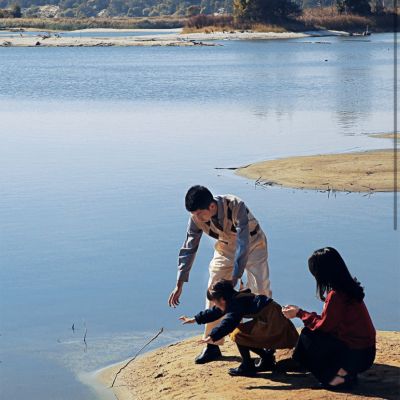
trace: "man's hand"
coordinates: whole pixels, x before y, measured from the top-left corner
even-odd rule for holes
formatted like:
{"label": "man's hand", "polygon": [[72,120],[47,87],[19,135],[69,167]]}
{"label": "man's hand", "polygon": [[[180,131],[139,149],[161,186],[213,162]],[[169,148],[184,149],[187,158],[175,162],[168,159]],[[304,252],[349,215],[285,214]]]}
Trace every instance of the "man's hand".
{"label": "man's hand", "polygon": [[207,338],[203,338],[198,341],[199,344],[215,344],[215,343],[210,336],[205,337]]}
{"label": "man's hand", "polygon": [[170,307],[176,307],[180,304],[179,299],[182,293],[183,283],[178,282],[175,288],[171,293],[168,300],[168,303]]}
{"label": "man's hand", "polygon": [[289,319],[295,318],[299,310],[299,307],[294,305],[287,305],[283,307],[282,308],[282,312],[285,317]]}
{"label": "man's hand", "polygon": [[182,324],[191,324],[197,321],[194,319],[196,318],[192,317],[182,316],[178,319],[182,321]]}

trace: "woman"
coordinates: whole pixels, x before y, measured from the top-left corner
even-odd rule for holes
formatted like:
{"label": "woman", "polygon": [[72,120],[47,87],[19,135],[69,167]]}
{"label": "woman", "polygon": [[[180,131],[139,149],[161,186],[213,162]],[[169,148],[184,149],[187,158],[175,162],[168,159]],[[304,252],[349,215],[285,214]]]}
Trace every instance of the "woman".
{"label": "woman", "polygon": [[[219,280],[207,291],[207,298],[216,305],[211,308],[200,312],[192,318],[184,316],[180,317],[184,324],[193,323],[204,324],[215,321],[223,317],[221,321],[201,343],[213,344],[230,333],[231,339],[235,342],[242,357],[242,362],[239,367],[230,369],[229,374],[235,376],[251,376],[258,372],[272,370],[275,364],[274,351],[279,348],[293,348],[297,342],[298,334],[293,324],[283,316],[281,306],[265,295],[256,295],[251,293],[249,289],[239,292],[234,289],[230,280]],[[256,366],[250,355],[250,351],[260,356],[261,360]],[[241,323],[242,318],[251,318],[250,322]]]}
{"label": "woman", "polygon": [[366,370],[372,366],[375,357],[376,347],[376,332],[364,302],[364,291],[359,282],[351,276],[344,261],[336,249],[329,247],[325,247],[314,252],[308,261],[309,269],[316,280],[317,292],[321,300],[326,302],[321,315],[305,311],[294,305],[290,305],[283,308],[283,314],[289,319],[297,317],[303,321],[305,326],[302,331],[294,353],[293,358],[314,374],[324,387],[333,390],[350,389],[357,380],[357,374]]}

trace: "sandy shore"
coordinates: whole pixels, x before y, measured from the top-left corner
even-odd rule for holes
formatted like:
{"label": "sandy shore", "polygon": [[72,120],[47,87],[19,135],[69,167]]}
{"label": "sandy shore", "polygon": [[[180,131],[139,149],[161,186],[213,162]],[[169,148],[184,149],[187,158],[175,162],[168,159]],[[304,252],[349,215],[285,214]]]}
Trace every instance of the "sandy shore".
{"label": "sandy shore", "polygon": [[343,191],[354,192],[389,192],[394,191],[394,150],[377,150],[364,152],[293,157],[260,162],[236,169],[235,173],[241,176],[256,180],[261,183],[269,185],[276,184],[294,188]]}
{"label": "sandy shore", "polygon": [[[98,47],[116,46],[120,47],[135,46],[183,46],[206,45],[214,45],[212,44],[205,44],[200,42],[181,39],[176,37],[178,35],[173,35],[175,38],[170,38],[168,33],[164,35],[151,35],[141,36],[119,37],[59,37],[52,35],[51,37],[45,38],[41,36],[2,36],[0,40],[0,47],[93,47],[100,46]],[[163,36],[169,36],[166,38]]]}
{"label": "sandy shore", "polygon": [[[50,37],[26,35],[22,32],[13,33],[9,35],[2,35],[0,39],[0,47],[83,47],[106,46],[188,46],[201,45],[214,46],[216,41],[231,40],[258,40],[285,39],[318,36],[333,36],[345,34],[345,32],[327,31],[317,31],[301,33],[287,32],[282,33],[268,32],[223,32],[201,33],[193,33],[183,34],[176,31],[169,33],[135,36],[103,37],[92,37],[88,36],[80,37],[66,37],[61,34],[51,33]],[[87,29],[74,32],[84,32],[145,32],[150,30],[121,30],[99,29]]]}
{"label": "sandy shore", "polygon": [[398,133],[397,132],[396,137],[394,133],[380,133],[376,134],[372,134],[368,136],[375,138],[380,138],[395,139],[395,137],[398,141],[400,137],[400,134]]}
{"label": "sandy shore", "polygon": [[[361,375],[359,385],[351,394],[335,393],[320,389],[315,389],[316,382],[310,374],[290,373],[263,373],[254,378],[230,377],[226,369],[237,366],[239,358],[234,344],[229,341],[223,346],[223,360],[201,366],[194,364],[193,359],[202,348],[197,343],[197,337],[156,350],[137,359],[121,372],[113,390],[119,400],[152,400],[156,399],[171,400],[184,400],[188,399],[205,400],[272,400],[295,399],[299,400],[320,399],[382,399],[393,400],[400,399],[400,332],[378,332],[378,349],[374,367]],[[120,365],[102,370],[97,377],[105,385],[109,387]],[[289,351],[279,351],[276,359],[281,360],[290,356]]]}
{"label": "sandy shore", "polygon": [[96,33],[107,32],[111,33],[128,32],[132,32],[136,33],[143,32],[156,32],[163,33],[167,32],[174,33],[180,33],[182,30],[182,28],[167,28],[163,29],[139,28],[128,29],[124,28],[87,28],[85,29],[81,29],[72,31],[72,32],[77,33],[86,33],[84,32],[92,33]]}

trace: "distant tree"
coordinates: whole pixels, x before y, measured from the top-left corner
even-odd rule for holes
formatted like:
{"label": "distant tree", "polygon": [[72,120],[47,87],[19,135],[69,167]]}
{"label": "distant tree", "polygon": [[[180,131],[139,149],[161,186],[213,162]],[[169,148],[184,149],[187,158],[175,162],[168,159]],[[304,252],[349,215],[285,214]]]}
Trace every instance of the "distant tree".
{"label": "distant tree", "polygon": [[373,3],[373,12],[377,14],[383,14],[385,9],[384,2],[384,0],[375,0]]}
{"label": "distant tree", "polygon": [[301,11],[300,7],[292,0],[234,0],[234,14],[236,18],[242,21],[265,22],[272,22],[275,20],[287,18],[291,16],[299,15]]}
{"label": "distant tree", "polygon": [[139,7],[130,7],[128,11],[128,17],[140,17],[144,14],[142,14],[142,9]]}
{"label": "distant tree", "polygon": [[19,4],[14,4],[11,8],[11,13],[14,18],[20,18],[22,17],[21,8]]}
{"label": "distant tree", "polygon": [[346,6],[345,2],[347,1],[344,0],[337,0],[336,4],[336,8],[337,8],[339,14],[343,14],[346,10]]}
{"label": "distant tree", "polygon": [[186,11],[187,11],[186,14],[188,17],[193,17],[191,16],[199,15],[201,10],[200,6],[196,5],[192,5],[188,7]]}
{"label": "distant tree", "polygon": [[371,13],[371,7],[368,0],[344,0],[344,3],[346,11],[352,13],[365,15]]}
{"label": "distant tree", "polygon": [[74,10],[70,9],[68,9],[64,10],[61,14],[61,16],[66,17],[74,17],[75,15],[75,14]]}
{"label": "distant tree", "polygon": [[330,7],[335,5],[336,1],[337,0],[296,0],[296,1],[300,6],[300,7],[304,9],[305,8]]}
{"label": "distant tree", "polygon": [[121,0],[111,0],[107,9],[109,13],[110,16],[114,16],[123,15],[127,13],[128,12],[128,8],[125,1]]}

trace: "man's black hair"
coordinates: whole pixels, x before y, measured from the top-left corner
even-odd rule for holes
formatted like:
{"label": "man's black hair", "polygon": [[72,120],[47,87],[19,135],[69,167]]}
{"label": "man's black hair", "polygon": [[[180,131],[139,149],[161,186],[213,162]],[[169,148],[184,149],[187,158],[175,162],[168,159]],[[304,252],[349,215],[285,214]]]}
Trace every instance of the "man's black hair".
{"label": "man's black hair", "polygon": [[185,197],[185,206],[188,212],[193,212],[197,210],[201,210],[208,209],[211,204],[214,200],[212,193],[204,186],[197,185],[191,187],[188,191]]}

